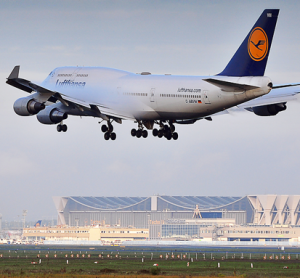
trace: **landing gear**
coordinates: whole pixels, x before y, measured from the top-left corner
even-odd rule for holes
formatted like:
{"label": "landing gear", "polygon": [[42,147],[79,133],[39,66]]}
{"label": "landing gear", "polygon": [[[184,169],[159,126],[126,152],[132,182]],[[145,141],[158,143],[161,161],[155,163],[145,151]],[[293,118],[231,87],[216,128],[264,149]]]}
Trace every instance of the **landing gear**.
{"label": "landing gear", "polygon": [[135,137],[137,132],[136,129],[132,129],[131,131],[131,135],[134,137]]}
{"label": "landing gear", "polygon": [[158,133],[157,137],[158,135],[158,138],[162,138],[163,136],[163,130],[159,130]]}
{"label": "landing gear", "polygon": [[142,131],[140,128],[138,131],[137,129],[136,136],[138,138],[140,138],[142,135]]}
{"label": "landing gear", "polygon": [[113,127],[111,123],[111,122],[108,121],[106,126],[105,124],[101,126],[101,130],[104,134],[104,139],[107,140],[112,139],[110,140],[115,140],[116,138],[116,133],[113,132]]}
{"label": "landing gear", "polygon": [[148,136],[148,131],[147,130],[143,130],[142,133],[143,138],[147,138]]}
{"label": "landing gear", "polygon": [[[154,122],[160,126],[160,129],[154,128],[152,131],[153,136],[156,137],[160,138],[164,137],[168,140],[172,140],[170,139],[177,140],[178,138],[178,134],[179,133],[175,132],[175,127],[172,121],[171,120],[167,122],[170,124],[164,124],[165,122],[166,121]],[[142,122],[138,121],[138,129],[133,129],[131,130],[131,134],[133,137],[142,138],[140,137],[147,138],[148,136],[148,132],[145,128],[144,130],[144,126]],[[153,125],[153,123],[151,128],[149,127],[148,129],[152,129]]]}
{"label": "landing gear", "polygon": [[110,140],[115,140],[116,138],[116,133],[112,132],[113,133],[106,132],[104,135],[104,139],[107,140],[112,139]]}
{"label": "landing gear", "polygon": [[110,134],[108,132],[104,134],[104,138],[105,140],[109,140],[110,136]]}
{"label": "landing gear", "polygon": [[158,136],[158,131],[155,127],[152,132],[152,133],[154,137]]}
{"label": "landing gear", "polygon": [[175,132],[175,127],[172,122],[169,122],[169,125],[165,124],[165,125],[161,122],[158,124],[160,125],[160,129],[159,130],[155,128],[156,129],[153,129],[152,133],[154,137],[162,138],[163,136],[168,140],[172,140],[170,139],[177,140],[178,138],[178,134],[179,133]]}
{"label": "landing gear", "polygon": [[57,124],[57,131],[59,132],[63,131],[61,132],[66,132],[67,130],[67,125],[63,124],[59,124],[58,126]]}
{"label": "landing gear", "polygon": [[102,132],[106,133],[105,132],[109,129],[108,128],[106,125],[102,125],[101,128]]}
{"label": "landing gear", "polygon": [[133,137],[142,138],[140,137],[147,138],[148,136],[148,131],[144,129],[142,128],[144,128],[142,123],[140,122],[138,122],[138,129],[136,130],[137,129],[133,129],[131,130],[131,134]]}
{"label": "landing gear", "polygon": [[116,138],[116,133],[112,132],[110,135],[111,140],[115,140]]}

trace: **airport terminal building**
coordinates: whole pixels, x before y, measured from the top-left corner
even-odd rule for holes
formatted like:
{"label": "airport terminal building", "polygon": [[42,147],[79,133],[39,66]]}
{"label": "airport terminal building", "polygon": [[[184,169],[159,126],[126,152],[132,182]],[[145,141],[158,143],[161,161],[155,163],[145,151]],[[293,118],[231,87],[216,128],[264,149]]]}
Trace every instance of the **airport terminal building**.
{"label": "airport terminal building", "polygon": [[[100,226],[145,228],[149,229],[149,239],[157,239],[180,236],[188,236],[191,238],[203,238],[208,237],[214,240],[225,240],[221,227],[227,227],[235,225],[244,226],[260,226],[269,227],[273,225],[290,226],[295,227],[300,224],[300,195],[249,195],[244,197],[188,196],[161,196],[139,197],[53,197],[58,216],[58,225],[73,227],[101,225]],[[234,240],[232,233],[230,239]]]}

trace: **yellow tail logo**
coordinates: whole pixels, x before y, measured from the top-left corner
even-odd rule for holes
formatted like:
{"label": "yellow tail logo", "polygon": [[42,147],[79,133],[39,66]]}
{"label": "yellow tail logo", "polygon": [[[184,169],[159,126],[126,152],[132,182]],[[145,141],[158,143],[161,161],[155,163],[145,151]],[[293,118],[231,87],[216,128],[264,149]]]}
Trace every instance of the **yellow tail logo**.
{"label": "yellow tail logo", "polygon": [[268,38],[265,32],[262,28],[258,27],[257,27],[252,30],[252,31],[249,37],[248,42],[248,52],[250,57],[255,61],[260,61],[264,59],[268,52]]}

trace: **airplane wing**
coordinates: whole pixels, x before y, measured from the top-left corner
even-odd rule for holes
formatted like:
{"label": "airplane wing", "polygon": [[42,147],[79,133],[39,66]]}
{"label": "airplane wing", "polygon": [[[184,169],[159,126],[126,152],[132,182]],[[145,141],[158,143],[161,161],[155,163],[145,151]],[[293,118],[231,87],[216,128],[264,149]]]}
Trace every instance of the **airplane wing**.
{"label": "airplane wing", "polygon": [[44,94],[47,93],[53,94],[53,91],[51,91],[47,89],[35,84],[28,80],[24,79],[18,77],[19,75],[20,66],[15,66],[11,73],[7,79],[6,83],[10,85],[30,93],[34,91]]}
{"label": "airplane wing", "polygon": [[[284,84],[274,85],[272,91],[268,94],[252,100],[238,105],[234,107],[217,113],[212,115],[213,116],[221,115],[226,114],[230,114],[231,111],[237,112],[241,112],[246,111],[253,112],[257,109],[268,107],[276,105],[279,107],[285,107],[286,103],[292,101],[297,101],[300,97],[300,88],[299,83],[294,83],[290,84]],[[280,110],[282,111],[286,109]]]}
{"label": "airplane wing", "polygon": [[[245,108],[261,106],[266,105],[277,104],[290,101],[296,100],[298,99],[298,95],[300,92],[300,87],[298,86],[298,87],[290,89],[291,90],[283,89],[272,89],[272,91],[268,94],[253,100],[246,102],[237,106],[240,108]],[[284,86],[282,87],[277,87],[280,88],[285,88],[288,86]],[[297,85],[293,85],[295,86],[300,85],[298,84]]]}
{"label": "airplane wing", "polygon": [[[186,120],[179,121],[174,121],[179,124],[194,124],[196,121],[204,119],[211,121],[212,119],[211,117],[227,114],[234,112],[246,112],[244,111],[252,112],[258,115],[256,111],[258,109],[263,109],[266,107],[276,105],[279,110],[278,112],[282,111],[286,109],[286,103],[291,101],[295,101],[300,99],[300,83],[291,83],[289,84],[282,84],[274,85],[272,91],[268,94],[252,100],[241,104],[237,106],[227,109],[204,118],[197,118]],[[234,87],[236,85],[232,84],[230,86]],[[235,88],[238,89],[238,87]]]}
{"label": "airplane wing", "polygon": [[102,104],[96,103],[89,103],[83,100],[77,99],[63,94],[55,91],[49,90],[30,81],[25,79],[19,78],[19,74],[20,66],[15,66],[11,73],[7,79],[6,83],[17,88],[25,91],[31,93],[34,91],[38,93],[37,100],[43,102],[50,101],[55,103],[55,102],[59,101],[63,104],[68,107],[70,106],[74,106],[80,110],[80,111],[84,111],[86,109],[94,111],[98,116],[106,120],[107,120],[111,117],[117,121],[123,119],[136,120],[132,115],[128,115],[123,112],[119,111],[115,111],[115,110]]}
{"label": "airplane wing", "polygon": [[105,105],[97,103],[90,103],[74,98],[68,96],[60,93],[57,93],[53,95],[55,97],[65,105],[67,106],[74,105],[80,110],[83,111],[83,108],[91,109],[92,110],[98,114],[98,116],[106,120],[108,120],[110,116],[116,120],[118,119],[131,120],[136,120],[133,116],[125,113],[121,111],[117,111]]}

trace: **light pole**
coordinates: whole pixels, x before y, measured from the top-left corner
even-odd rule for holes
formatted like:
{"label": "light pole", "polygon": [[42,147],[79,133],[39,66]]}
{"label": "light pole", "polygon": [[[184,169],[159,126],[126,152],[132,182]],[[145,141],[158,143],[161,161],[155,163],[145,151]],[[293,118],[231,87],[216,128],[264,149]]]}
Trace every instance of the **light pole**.
{"label": "light pole", "polygon": [[23,215],[23,228],[25,228],[25,218],[27,214],[28,211],[27,210],[23,210],[22,217]]}

